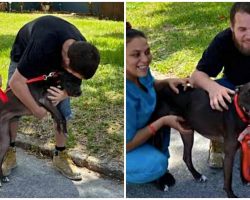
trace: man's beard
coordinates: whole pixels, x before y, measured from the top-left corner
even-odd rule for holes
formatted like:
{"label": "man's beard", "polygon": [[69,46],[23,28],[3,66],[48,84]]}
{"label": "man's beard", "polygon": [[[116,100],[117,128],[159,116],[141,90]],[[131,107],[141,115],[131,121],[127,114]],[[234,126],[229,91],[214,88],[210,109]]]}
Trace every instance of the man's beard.
{"label": "man's beard", "polygon": [[237,40],[233,31],[233,40],[236,47],[242,54],[246,56],[250,56],[250,48],[246,48],[238,41]]}

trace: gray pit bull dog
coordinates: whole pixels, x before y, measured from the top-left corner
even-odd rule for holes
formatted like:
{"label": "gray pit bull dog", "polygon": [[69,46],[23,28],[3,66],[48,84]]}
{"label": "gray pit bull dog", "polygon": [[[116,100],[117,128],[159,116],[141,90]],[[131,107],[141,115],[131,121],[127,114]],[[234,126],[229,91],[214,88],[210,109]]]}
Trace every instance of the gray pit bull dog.
{"label": "gray pit bull dog", "polygon": [[[47,97],[49,95],[47,89],[51,86],[61,87],[61,89],[65,89],[69,96],[77,97],[81,95],[81,83],[82,81],[69,73],[65,72],[60,72],[53,76],[48,76],[46,80],[32,83],[28,85],[30,91],[35,100],[42,106],[48,110],[51,114],[55,121],[57,125],[57,130],[67,135],[67,130],[66,121],[64,117],[57,108],[51,102]],[[10,138],[9,131],[10,122],[16,118],[26,115],[30,115],[32,114],[14,94],[10,89],[7,93],[8,101],[7,103],[3,103],[0,99],[0,187],[2,182],[8,182],[8,177],[3,177],[2,166],[3,160],[8,148],[10,143]]]}
{"label": "gray pit bull dog", "polygon": [[[179,87],[180,94],[174,93],[169,87],[160,88],[157,92],[157,105],[156,110],[152,118],[155,119],[165,115],[171,114],[183,116],[186,120],[188,125],[205,137],[211,139],[224,140],[224,151],[225,155],[224,162],[224,189],[226,192],[228,197],[236,197],[232,189],[232,171],[235,154],[240,144],[237,139],[240,133],[247,127],[248,123],[243,122],[237,113],[234,103],[228,105],[229,109],[222,112],[214,110],[212,110],[210,106],[208,93],[201,89],[194,89],[189,87],[185,92],[182,86]],[[193,134],[188,135],[180,134],[184,145],[183,159],[195,180],[202,182],[206,181],[206,177],[198,172],[193,166],[191,153],[193,144]],[[238,96],[238,102],[239,107],[242,111],[247,119],[250,119],[250,82],[244,85],[239,87],[236,93]],[[154,139],[156,144],[160,149],[160,140],[161,134]],[[246,182],[241,175],[243,183],[247,183]]]}

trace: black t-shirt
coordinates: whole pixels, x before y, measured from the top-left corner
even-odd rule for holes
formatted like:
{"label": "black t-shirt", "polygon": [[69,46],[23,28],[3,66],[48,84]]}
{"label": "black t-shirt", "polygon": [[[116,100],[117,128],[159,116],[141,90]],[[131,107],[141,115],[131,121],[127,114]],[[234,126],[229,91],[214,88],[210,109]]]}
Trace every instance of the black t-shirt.
{"label": "black t-shirt", "polygon": [[228,28],[217,35],[213,40],[209,46],[204,52],[197,66],[197,70],[204,72],[211,77],[215,77],[223,70],[224,77],[226,77],[231,83],[235,85],[239,85],[244,84],[250,81],[250,56],[246,56],[241,53],[234,44],[232,31]]}
{"label": "black t-shirt", "polygon": [[23,26],[19,31],[14,42],[11,53],[11,59],[16,62],[18,62],[18,70],[24,77],[28,78],[32,78],[38,76],[42,74],[47,74],[52,71],[59,70],[59,71],[64,69],[61,67],[62,59],[61,52],[63,43],[69,39],[73,39],[77,41],[86,41],[86,40],[75,26],[64,20],[57,17],[51,16],[43,16],[32,21]]}

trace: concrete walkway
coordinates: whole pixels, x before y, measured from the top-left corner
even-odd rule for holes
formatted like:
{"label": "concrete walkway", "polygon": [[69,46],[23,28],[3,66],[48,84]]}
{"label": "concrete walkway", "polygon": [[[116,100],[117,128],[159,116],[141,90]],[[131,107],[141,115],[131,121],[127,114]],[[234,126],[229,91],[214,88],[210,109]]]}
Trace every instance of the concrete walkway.
{"label": "concrete walkway", "polygon": [[83,179],[82,181],[72,181],[66,178],[53,168],[51,159],[39,159],[36,157],[17,147],[17,157],[18,167],[13,170],[11,175],[9,176],[10,182],[4,183],[0,189],[0,198],[79,198],[77,197],[86,198],[122,198],[124,195],[123,183],[119,181],[102,176],[99,174],[89,170],[85,168],[80,169]]}
{"label": "concrete walkway", "polygon": [[[212,169],[207,166],[208,150],[209,144],[209,140],[201,136],[197,133],[195,133],[195,137],[193,151],[192,153],[193,157],[193,163],[197,170],[208,178],[207,182],[203,183],[195,182],[191,174],[182,159],[183,145],[179,133],[172,129],[170,147],[170,153],[171,157],[169,161],[170,163],[169,167],[169,171],[173,174],[176,180],[176,185],[171,188],[169,192],[161,192],[152,184],[135,185],[129,184],[126,185],[126,190],[127,197],[132,198],[132,197],[137,198],[150,198],[202,198],[225,198],[226,194],[223,190],[223,170],[218,170]],[[236,195],[243,198],[250,198],[250,186],[243,186],[240,179],[239,162],[239,153],[238,153],[235,160],[233,175],[233,189]]]}
{"label": "concrete walkway", "polygon": [[[69,154],[74,162],[75,162],[77,166],[81,167],[85,167],[89,169],[90,170],[100,173],[109,177],[121,180],[123,180],[124,176],[124,163],[113,159],[109,159],[105,157],[101,158],[97,158],[87,154],[86,152],[82,151],[80,147],[76,147],[75,149],[71,149],[69,150]],[[48,144],[41,143],[41,141],[31,136],[20,133],[18,133],[16,143],[17,147],[20,147],[26,150],[31,150],[38,153],[41,153],[46,156],[52,158],[53,154],[54,146],[55,145],[50,143]]]}

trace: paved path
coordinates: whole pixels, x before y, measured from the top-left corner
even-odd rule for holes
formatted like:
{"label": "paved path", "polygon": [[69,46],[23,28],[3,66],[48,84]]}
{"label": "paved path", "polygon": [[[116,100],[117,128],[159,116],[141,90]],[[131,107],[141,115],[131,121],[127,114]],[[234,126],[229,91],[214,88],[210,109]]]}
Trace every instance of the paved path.
{"label": "paved path", "polygon": [[[128,184],[126,185],[127,191],[127,197],[133,197],[140,198],[138,197],[165,198],[174,198],[185,197],[189,198],[194,197],[201,198],[205,197],[220,198],[226,197],[225,193],[222,188],[223,188],[223,171],[221,170],[210,169],[207,165],[208,149],[209,144],[209,140],[203,137],[196,133],[195,138],[193,150],[193,163],[197,170],[203,174],[208,178],[208,181],[204,183],[199,183],[194,180],[182,160],[183,145],[180,137],[177,132],[172,130],[171,137],[170,154],[171,154],[169,170],[173,174],[176,179],[176,185],[170,189],[170,191],[165,193],[160,191],[152,184],[136,185]],[[238,153],[235,162],[233,177],[233,187],[235,194],[240,197],[249,198],[250,196],[250,186],[243,186],[240,180],[239,161],[239,155]]]}
{"label": "paved path", "polygon": [[101,177],[98,173],[95,173],[85,168],[81,168],[81,172],[83,176],[83,180],[79,182],[70,180],[64,177],[52,167],[52,161],[48,159],[40,159],[34,156],[29,154],[18,147],[17,152],[18,166],[9,177],[10,182],[3,185],[0,189],[0,198],[16,198],[14,197],[23,198],[36,198],[34,197],[43,198],[75,198],[80,197],[85,198],[89,197],[98,198],[109,198],[113,197],[120,198],[124,196],[123,183],[105,177]]}

